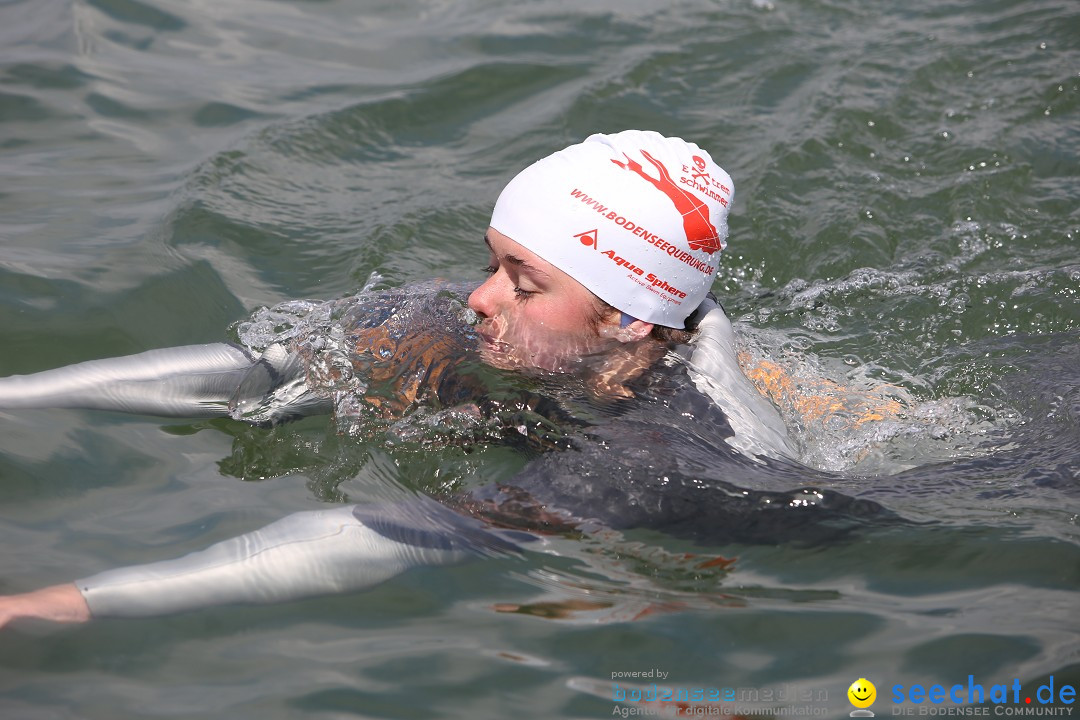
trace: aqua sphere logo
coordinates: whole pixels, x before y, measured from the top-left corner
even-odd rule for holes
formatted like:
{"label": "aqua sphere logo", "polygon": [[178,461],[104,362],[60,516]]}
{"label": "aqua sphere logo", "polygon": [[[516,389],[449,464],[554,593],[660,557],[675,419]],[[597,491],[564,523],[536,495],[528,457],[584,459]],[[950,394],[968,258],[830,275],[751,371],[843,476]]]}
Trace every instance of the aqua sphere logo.
{"label": "aqua sphere logo", "polygon": [[896,684],[891,687],[892,715],[1024,716],[1072,716],[1076,695],[1075,686],[1057,682],[1052,675],[1032,693],[1023,692],[1020,680],[1015,678],[1010,683],[985,686],[977,681],[973,675],[968,675],[967,682],[949,685],[934,684],[927,687],[921,684],[904,685]]}

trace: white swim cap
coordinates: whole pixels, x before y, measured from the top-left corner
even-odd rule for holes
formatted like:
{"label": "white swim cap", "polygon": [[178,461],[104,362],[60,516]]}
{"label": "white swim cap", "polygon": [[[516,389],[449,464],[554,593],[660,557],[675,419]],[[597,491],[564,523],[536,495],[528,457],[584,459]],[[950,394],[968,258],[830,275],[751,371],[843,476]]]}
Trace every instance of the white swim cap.
{"label": "white swim cap", "polygon": [[490,226],[568,274],[603,300],[628,315],[655,324],[679,328],[707,295],[717,271],[718,252],[726,246],[728,210],[733,197],[733,184],[728,174],[695,144],[651,132],[631,130],[609,135],[598,134],[538,161],[521,172],[504,188],[495,205]]}

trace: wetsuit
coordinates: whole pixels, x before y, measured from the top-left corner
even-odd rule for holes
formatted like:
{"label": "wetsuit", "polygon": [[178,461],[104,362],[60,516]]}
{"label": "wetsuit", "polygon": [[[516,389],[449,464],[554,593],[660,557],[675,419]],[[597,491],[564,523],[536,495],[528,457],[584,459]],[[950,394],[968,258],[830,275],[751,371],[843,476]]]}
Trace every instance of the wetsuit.
{"label": "wetsuit", "polygon": [[[148,615],[232,602],[266,602],[369,587],[413,566],[452,563],[477,554],[504,553],[543,546],[542,535],[572,528],[654,528],[678,536],[715,543],[729,539],[774,541],[787,530],[812,539],[815,527],[823,538],[875,507],[816,490],[798,490],[800,476],[776,471],[791,453],[776,412],[754,391],[738,369],[730,323],[716,304],[707,301],[699,311],[697,338],[631,384],[639,400],[626,402],[603,421],[571,424],[558,443],[561,451],[540,454],[508,485],[486,487],[434,501],[419,495],[391,505],[359,505],[295,514],[266,527],[178,559],[104,572],[77,582],[94,616]],[[467,399],[468,377],[431,361],[402,369],[391,362],[398,345],[425,336],[414,326],[446,327],[440,312],[401,313],[401,293],[390,292],[364,311],[339,302],[323,313],[324,327],[345,328],[346,341],[327,349],[315,331],[268,339],[263,347],[226,345],[193,346],[77,365],[24,378],[0,379],[0,407],[93,407],[163,415],[209,417],[230,415],[254,422],[271,422],[308,413],[355,408],[357,395],[382,382],[407,403],[415,401],[424,387],[436,387],[446,402]],[[428,359],[448,348],[432,340]],[[784,513],[783,508],[812,507],[818,512]],[[437,293],[444,311],[453,303]],[[375,401],[376,412],[389,409]]]}

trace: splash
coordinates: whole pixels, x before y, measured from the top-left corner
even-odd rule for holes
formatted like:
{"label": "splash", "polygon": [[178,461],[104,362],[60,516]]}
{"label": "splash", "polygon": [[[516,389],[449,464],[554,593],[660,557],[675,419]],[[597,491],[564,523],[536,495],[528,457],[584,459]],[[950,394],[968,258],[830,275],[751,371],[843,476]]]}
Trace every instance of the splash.
{"label": "splash", "polygon": [[758,330],[741,327],[739,361],[746,375],[779,409],[800,451],[799,461],[823,471],[852,473],[860,475],[891,474],[934,462],[979,456],[991,452],[991,438],[998,439],[1011,416],[964,396],[924,397],[924,382],[909,374],[860,361],[852,356],[833,361],[812,353],[803,343],[776,330]]}
{"label": "splash", "polygon": [[567,419],[563,408],[577,405],[583,418],[595,414],[589,403],[577,400],[583,393],[579,377],[516,367],[503,368],[480,350],[476,316],[465,304],[471,285],[428,282],[391,289],[378,288],[381,278],[375,275],[358,294],[330,301],[291,301],[260,309],[235,328],[238,340],[251,351],[260,355],[285,354],[300,360],[296,377],[244,409],[242,419],[251,422],[274,418],[282,402],[303,391],[328,399],[340,433],[357,438],[378,438],[388,446],[426,448],[515,440],[533,446],[557,446],[566,429],[552,418]]}
{"label": "splash", "polygon": [[[467,412],[437,414],[431,411],[433,398],[454,359],[466,358],[476,339],[471,330],[471,316],[462,299],[466,288],[435,282],[423,283],[406,289],[379,289],[382,278],[374,273],[359,293],[331,301],[293,300],[259,310],[235,328],[239,341],[252,352],[265,355],[280,347],[302,359],[304,368],[300,381],[312,392],[330,398],[340,431],[350,435],[362,435],[378,420],[384,428],[422,408],[423,424],[439,424],[433,418],[459,425],[472,419]],[[269,406],[246,410],[245,420],[271,410]],[[263,399],[264,406],[279,399],[276,395]]]}

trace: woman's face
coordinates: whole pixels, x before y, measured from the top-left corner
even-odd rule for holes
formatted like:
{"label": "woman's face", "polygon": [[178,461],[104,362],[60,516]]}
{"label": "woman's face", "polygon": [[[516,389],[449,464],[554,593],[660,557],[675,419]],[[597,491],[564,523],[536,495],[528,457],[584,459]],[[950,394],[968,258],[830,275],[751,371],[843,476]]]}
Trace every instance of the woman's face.
{"label": "woman's face", "polygon": [[[614,341],[600,338],[597,322],[598,302],[586,288],[568,275],[493,228],[489,228],[485,237],[490,253],[488,270],[491,276],[469,296],[468,304],[481,320],[477,330],[483,339],[481,352],[487,362],[502,367],[525,366],[554,370],[563,369],[583,355],[599,351]],[[619,326],[612,318],[601,318],[599,325],[605,335]]]}

